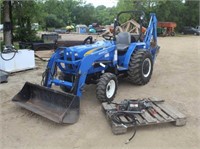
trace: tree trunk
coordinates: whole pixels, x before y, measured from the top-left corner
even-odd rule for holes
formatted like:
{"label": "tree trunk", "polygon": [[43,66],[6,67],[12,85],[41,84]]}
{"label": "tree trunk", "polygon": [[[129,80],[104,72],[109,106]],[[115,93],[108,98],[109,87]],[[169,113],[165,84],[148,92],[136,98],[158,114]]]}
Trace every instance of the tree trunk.
{"label": "tree trunk", "polygon": [[3,4],[4,21],[4,41],[6,46],[11,46],[12,44],[12,34],[11,27],[12,29],[11,22],[10,13],[11,5],[11,1],[4,1]]}

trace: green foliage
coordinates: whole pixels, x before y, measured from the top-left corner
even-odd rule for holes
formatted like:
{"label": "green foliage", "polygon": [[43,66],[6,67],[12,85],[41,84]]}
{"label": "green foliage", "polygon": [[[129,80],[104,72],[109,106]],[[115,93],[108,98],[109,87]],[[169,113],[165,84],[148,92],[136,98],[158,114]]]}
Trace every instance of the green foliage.
{"label": "green foliage", "polygon": [[[121,11],[124,10],[141,10],[145,11],[147,19],[149,19],[149,13],[153,12],[156,13],[158,21],[171,22],[176,22],[177,24],[177,28],[175,29],[179,30],[184,26],[194,26],[199,25],[200,14],[199,9],[200,11],[200,1],[196,0],[148,0],[119,0],[118,4],[117,5],[117,10]],[[128,16],[123,16],[122,19],[123,21],[128,20],[130,16],[126,15]]]}
{"label": "green foliage", "polygon": [[97,23],[104,25],[108,25],[112,23],[113,23],[117,13],[116,10],[116,8],[114,7],[110,8],[106,8],[106,7],[102,5],[97,7],[96,7],[94,15],[95,17],[95,22],[99,22]]}
{"label": "green foliage", "polygon": [[[133,0],[119,0],[117,6],[117,12],[128,10],[135,10],[135,4]],[[131,14],[124,14],[120,16],[119,21],[121,23],[125,22],[131,18]]]}
{"label": "green foliage", "polygon": [[[88,25],[96,22],[102,25],[108,25],[113,23],[117,13],[121,11],[130,10],[141,10],[145,11],[147,20],[149,17],[149,13],[155,12],[159,21],[168,21],[177,23],[177,31],[184,26],[194,26],[199,25],[199,9],[200,2],[196,0],[118,0],[118,3],[116,7],[108,8],[104,6],[99,6],[95,8],[92,4],[87,4],[82,0],[31,0],[27,1],[14,1],[13,6],[13,22],[14,26],[19,26],[14,29],[15,40],[30,41],[37,40],[36,31],[31,29],[31,23],[39,23],[42,29],[51,28],[64,28],[68,25],[77,24],[84,24]],[[120,22],[122,23],[132,18],[132,15],[124,15],[120,17]],[[0,4],[2,4],[3,0],[0,0]],[[133,18],[137,20],[139,18]]]}
{"label": "green foliage", "polygon": [[32,41],[37,40],[36,31],[32,30],[31,23],[35,23],[33,22],[37,21],[37,17],[40,15],[38,10],[38,6],[36,2],[34,1],[14,1],[13,6],[13,12],[12,10],[13,18],[13,23],[15,27],[14,32],[14,40],[21,41]]}
{"label": "green foliage", "polygon": [[65,22],[64,24],[63,20],[57,18],[57,16],[53,14],[48,14],[50,15],[46,16],[45,20],[46,24],[46,27],[52,27],[59,28],[65,26]]}
{"label": "green foliage", "polygon": [[4,41],[0,41],[0,51],[1,53],[5,44]]}
{"label": "green foliage", "polygon": [[[200,25],[200,1],[190,0],[186,0],[185,5],[185,9],[184,14],[185,18],[184,18],[185,20],[184,25],[190,26],[199,25]],[[189,14],[190,15],[185,15],[185,14]]]}
{"label": "green foliage", "polygon": [[22,26],[24,27],[18,27],[15,31],[14,41],[25,41],[23,42],[28,41],[26,42],[34,41],[38,41],[39,39],[36,35],[37,32],[35,30],[31,30],[31,29],[30,27],[26,27]]}
{"label": "green foliage", "polygon": [[87,5],[80,5],[76,7],[72,10],[72,17],[73,15],[72,19],[73,23],[78,24],[84,24],[88,25],[92,23],[93,23],[93,22],[95,18],[94,14],[95,10],[93,5],[89,4],[85,4]]}
{"label": "green foliage", "polygon": [[183,2],[181,1],[183,0],[177,0],[175,1],[160,1],[156,7],[156,12],[158,20],[159,21],[172,22],[176,22],[177,24],[177,28],[178,30],[184,26],[185,25],[184,21],[185,15],[186,17],[185,12],[184,14],[186,8],[185,7]]}
{"label": "green foliage", "polygon": [[[59,20],[61,21],[60,24],[64,25],[62,26],[69,25],[74,21],[74,17],[75,15],[71,13],[74,11],[75,8],[77,11],[81,11],[80,9],[76,9],[76,7],[79,7],[80,2],[76,0],[59,0],[61,1],[53,0],[47,0],[42,4],[41,3],[42,7],[42,8],[44,12],[44,13],[46,16],[46,18],[49,14],[54,15],[56,16],[57,20]],[[89,12],[89,11],[90,10],[86,11]],[[85,9],[87,9],[86,7]],[[54,27],[56,27],[55,25]]]}

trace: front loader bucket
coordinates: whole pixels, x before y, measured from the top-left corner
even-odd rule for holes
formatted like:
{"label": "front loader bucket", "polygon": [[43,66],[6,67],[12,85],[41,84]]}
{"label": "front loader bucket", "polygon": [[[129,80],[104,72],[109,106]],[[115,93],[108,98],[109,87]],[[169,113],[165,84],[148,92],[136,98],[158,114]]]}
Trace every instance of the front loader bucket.
{"label": "front loader bucket", "polygon": [[78,96],[54,90],[49,88],[26,82],[24,86],[18,94],[14,96],[15,97],[11,100],[14,102],[18,105],[33,112],[38,114],[51,120],[58,123],[76,123],[79,117],[79,113],[80,101]]}

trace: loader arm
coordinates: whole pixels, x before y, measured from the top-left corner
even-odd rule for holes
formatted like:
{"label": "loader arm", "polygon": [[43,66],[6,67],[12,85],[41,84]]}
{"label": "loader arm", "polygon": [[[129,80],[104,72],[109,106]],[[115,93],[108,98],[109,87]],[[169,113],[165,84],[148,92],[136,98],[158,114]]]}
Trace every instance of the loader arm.
{"label": "loader arm", "polygon": [[[85,84],[86,78],[88,74],[88,72],[95,62],[96,62],[104,57],[109,54],[108,58],[109,57],[113,57],[116,47],[117,46],[113,45],[111,46],[102,48],[86,56],[84,56],[82,60],[66,61],[68,60],[61,60],[62,54],[61,50],[59,49],[53,54],[49,61],[45,73],[46,71],[46,75],[45,80],[43,85],[47,87],[51,88],[52,84],[54,84],[60,86],[60,85],[70,87],[68,88],[73,88],[73,94],[74,94],[80,97],[82,94],[82,90]],[[66,71],[64,67],[63,69],[61,66],[61,63],[73,65],[78,66],[76,69],[76,79],[74,82],[70,82],[62,80],[54,79],[54,75],[56,72],[57,71],[56,68],[57,67],[61,69],[61,71]],[[113,61],[112,61],[114,65],[117,62]],[[103,71],[106,68],[102,68]]]}
{"label": "loader arm", "polygon": [[49,60],[45,71],[43,74],[42,84],[43,86],[51,88],[52,83],[51,80],[53,79],[54,75],[56,72],[56,60],[60,59],[60,54],[61,50],[59,49],[57,49],[53,54]]}
{"label": "loader arm", "polygon": [[[84,57],[81,64],[79,68],[79,72],[78,72],[80,76],[78,84],[77,89],[76,95],[80,97],[82,94],[82,88],[84,87],[86,78],[88,73],[88,70],[92,67],[93,63],[97,61],[103,57],[107,54],[109,53],[113,53],[114,56],[114,52],[116,47],[114,44],[113,46],[111,46],[107,48],[102,48],[102,50],[97,51],[91,54],[86,57]],[[113,62],[114,64],[114,61]]]}

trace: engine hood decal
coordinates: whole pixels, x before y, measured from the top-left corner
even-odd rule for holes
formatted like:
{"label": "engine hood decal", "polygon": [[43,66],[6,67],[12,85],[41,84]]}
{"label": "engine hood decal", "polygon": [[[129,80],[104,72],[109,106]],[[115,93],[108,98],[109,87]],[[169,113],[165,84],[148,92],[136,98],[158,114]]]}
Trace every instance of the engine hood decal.
{"label": "engine hood decal", "polygon": [[92,53],[97,50],[104,48],[103,45],[102,47],[94,48],[88,51],[83,55],[86,56]]}

